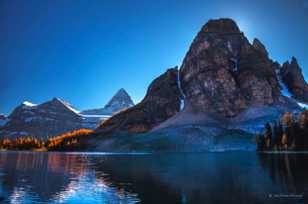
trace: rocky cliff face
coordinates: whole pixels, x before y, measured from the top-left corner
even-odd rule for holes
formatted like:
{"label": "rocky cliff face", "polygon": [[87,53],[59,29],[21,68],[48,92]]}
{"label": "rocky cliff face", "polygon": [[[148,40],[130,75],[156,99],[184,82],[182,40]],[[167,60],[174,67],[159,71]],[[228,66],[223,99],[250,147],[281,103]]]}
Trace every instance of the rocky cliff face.
{"label": "rocky cliff face", "polygon": [[4,137],[34,136],[46,138],[46,137],[60,134],[77,129],[83,128],[82,121],[82,117],[67,103],[57,98],[52,99],[52,100],[39,105],[35,105],[28,102],[25,102],[19,106],[9,115],[7,123],[0,129],[0,136]]}
{"label": "rocky cliff face", "polygon": [[119,131],[138,132],[145,132],[169,118],[175,115],[180,109],[180,94],[177,82],[178,72],[177,68],[173,68],[168,70],[162,75],[155,79],[148,88],[147,93],[144,99],[138,104],[115,115],[109,119],[103,122],[97,130],[99,132]]}
{"label": "rocky cliff face", "polygon": [[293,97],[298,100],[305,103],[308,103],[308,85],[305,80],[303,76],[302,71],[295,57],[293,57],[290,62],[285,62],[282,66],[280,70],[280,73],[282,80],[287,87],[289,91],[290,92],[291,92]]}
{"label": "rocky cliff face", "polygon": [[271,105],[280,100],[280,91],[278,82],[275,71],[275,65],[268,57],[267,51],[262,43],[256,39],[251,45],[234,21],[230,19],[220,19],[218,20],[211,20],[205,24],[194,40],[188,52],[185,57],[180,71],[182,87],[186,96],[185,100],[191,105],[193,109],[201,111],[218,113],[226,117],[233,117],[237,115],[242,111],[253,105]]}
{"label": "rocky cliff face", "polygon": [[125,89],[121,88],[111,99],[104,107],[104,108],[95,109],[85,110],[81,112],[81,114],[86,115],[113,115],[118,112],[120,111],[131,107],[134,106],[134,103],[129,95],[126,91]]}

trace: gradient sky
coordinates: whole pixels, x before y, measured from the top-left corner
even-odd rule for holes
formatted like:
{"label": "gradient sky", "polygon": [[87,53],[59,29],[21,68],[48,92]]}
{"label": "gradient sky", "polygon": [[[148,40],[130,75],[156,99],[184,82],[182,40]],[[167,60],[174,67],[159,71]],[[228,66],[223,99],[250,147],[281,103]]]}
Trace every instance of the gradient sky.
{"label": "gradient sky", "polygon": [[229,17],[235,19],[251,42],[255,36],[264,43],[273,59],[282,63],[293,56],[297,58],[307,79],[308,73],[308,0],[260,0],[256,1],[240,0],[133,0],[49,0],[0,0],[0,113],[10,114],[14,107],[26,100],[36,103],[47,101],[56,96],[69,102],[78,109],[84,109],[102,107],[120,87],[125,88],[136,102],[140,101],[146,93],[147,87],[152,80],[164,72],[167,68],[180,65],[195,35],[208,20],[214,18]]}

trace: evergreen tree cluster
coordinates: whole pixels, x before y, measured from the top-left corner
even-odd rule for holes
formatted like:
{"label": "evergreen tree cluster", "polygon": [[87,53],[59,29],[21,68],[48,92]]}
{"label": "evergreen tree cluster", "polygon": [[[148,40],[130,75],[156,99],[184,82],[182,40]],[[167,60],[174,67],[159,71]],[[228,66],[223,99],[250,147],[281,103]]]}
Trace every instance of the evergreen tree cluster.
{"label": "evergreen tree cluster", "polygon": [[296,151],[301,151],[308,150],[308,110],[303,110],[296,119],[292,113],[286,112],[279,120],[272,124],[268,123],[265,124],[264,130],[263,134],[256,134],[257,151],[283,151],[287,150]]}

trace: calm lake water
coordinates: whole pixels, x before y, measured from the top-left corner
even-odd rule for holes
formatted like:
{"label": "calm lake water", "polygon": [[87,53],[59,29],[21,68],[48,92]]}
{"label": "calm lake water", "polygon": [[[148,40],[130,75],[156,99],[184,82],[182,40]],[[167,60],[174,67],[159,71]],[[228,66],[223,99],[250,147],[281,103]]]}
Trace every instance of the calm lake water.
{"label": "calm lake water", "polygon": [[259,155],[254,152],[237,152],[186,154],[127,155],[66,153],[1,152],[0,157],[0,194],[5,200],[1,203],[109,203],[166,203],[170,204],[175,203],[246,203],[305,203],[308,190],[308,154],[265,154]]}

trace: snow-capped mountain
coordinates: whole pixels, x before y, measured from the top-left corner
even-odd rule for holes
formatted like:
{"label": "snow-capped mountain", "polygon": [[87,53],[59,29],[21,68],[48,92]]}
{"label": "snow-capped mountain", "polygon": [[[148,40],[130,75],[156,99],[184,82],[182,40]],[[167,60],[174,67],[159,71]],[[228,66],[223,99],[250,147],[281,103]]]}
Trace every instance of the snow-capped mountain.
{"label": "snow-capped mountain", "polygon": [[14,109],[12,113],[7,117],[3,115],[0,115],[0,137],[9,137],[30,136],[41,137],[45,138],[49,136],[55,136],[70,131],[82,128],[92,129],[96,129],[99,124],[117,112],[130,107],[134,105],[130,97],[124,89],[120,89],[112,98],[104,108],[100,109],[94,109],[80,112],[74,108],[67,102],[59,98],[54,98],[51,100],[41,104],[34,104],[28,101],[24,102]]}
{"label": "snow-capped mountain", "polygon": [[103,108],[93,109],[85,110],[81,112],[79,112],[83,115],[89,115],[87,116],[96,115],[106,115],[108,116],[113,115],[118,112],[120,111],[131,107],[134,106],[134,103],[129,95],[126,91],[125,89],[121,88],[111,99]]}
{"label": "snow-capped mountain", "polygon": [[77,111],[73,108],[66,102],[58,98],[53,98],[53,99],[44,103],[37,105],[26,101],[14,109],[12,113],[8,116],[8,120],[5,125],[1,129],[0,136],[5,137],[33,136],[47,138],[45,137],[61,134],[68,131],[79,129],[83,127],[83,122],[82,118]]}

